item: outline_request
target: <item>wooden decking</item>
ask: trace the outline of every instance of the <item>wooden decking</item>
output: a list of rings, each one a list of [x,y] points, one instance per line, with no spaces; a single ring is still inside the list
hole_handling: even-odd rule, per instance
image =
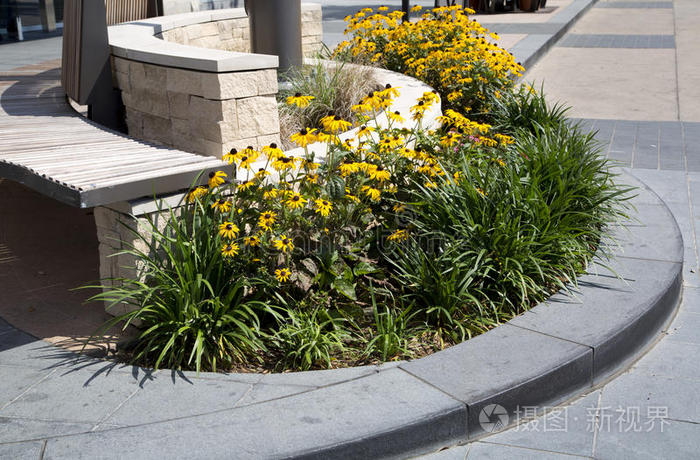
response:
[[[103,128],[76,114],[67,102],[60,84],[60,61],[51,61],[42,64],[0,73],[0,177],[16,181],[62,202],[79,207],[90,207],[180,190],[189,187],[201,172],[221,168],[226,165],[218,159],[170,149],[132,139],[119,133]]]

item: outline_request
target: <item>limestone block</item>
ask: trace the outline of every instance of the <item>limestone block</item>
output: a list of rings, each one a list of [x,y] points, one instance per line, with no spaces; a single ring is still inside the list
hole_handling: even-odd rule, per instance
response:
[[[254,137],[269,134],[278,134],[280,131],[278,110],[276,100],[274,96],[259,96],[257,97],[246,98],[237,101],[237,107],[239,130],[241,138]]]
[[[247,17],[243,18],[234,19],[233,22],[235,28],[244,29],[248,30],[249,26],[249,21]]]
[[[320,22],[322,19],[322,8],[320,4],[302,4],[301,18],[302,22],[302,27],[304,22]]]
[[[166,32],[167,35],[164,35],[165,42],[166,41],[172,42],[180,44],[187,44],[187,37],[182,28],[177,27]]]
[[[140,138],[143,134],[143,124],[142,113],[135,110],[127,107],[126,114],[126,121],[128,130],[128,134],[133,137]],[[124,96],[125,92],[121,95]]]
[[[169,106],[167,94],[165,90],[160,91],[152,90],[146,90],[142,89],[138,90],[134,90],[126,97],[122,97],[124,103],[127,108],[132,108],[144,113],[154,115],[161,117],[169,117]]]
[[[182,28],[184,34],[186,35],[190,42],[199,38],[202,36],[201,29],[201,24],[193,24]]]
[[[207,36],[203,37],[198,40],[198,44],[192,46],[197,46],[203,48],[218,49],[220,43],[220,39],[218,34],[213,36]]]
[[[190,38],[188,41],[188,46],[201,47],[199,48],[204,47],[202,44],[202,38],[193,38],[195,39]]]
[[[191,137],[190,125],[191,123],[189,119],[171,118],[171,134],[175,137],[185,137],[183,138]],[[174,144],[178,143],[174,140]]]
[[[191,121],[190,129],[193,136],[222,144],[227,144],[238,139],[238,126],[236,122],[214,121],[209,121],[201,119]]]
[[[281,141],[280,134],[271,134],[269,135],[258,136],[256,140],[258,148],[259,147],[267,146],[274,142],[278,146],[282,145]]]
[[[232,20],[223,20],[215,23],[218,29],[218,32],[220,36],[222,36],[220,35],[226,36],[231,34],[234,26],[234,21]]]
[[[162,143],[169,146],[171,142],[170,136],[171,128],[171,122],[169,118],[152,115],[148,114],[144,114],[143,119],[143,138],[146,139]]]
[[[230,148],[220,142],[216,142],[205,139],[197,138],[193,137],[192,140],[193,147],[193,151],[200,154],[220,158],[230,150]]]
[[[98,242],[107,244],[109,241],[104,238],[108,232],[115,232],[118,227],[118,213],[106,207],[99,206],[94,208],[93,212],[96,226],[98,229]]]
[[[167,79],[166,88],[168,91],[193,95],[201,96],[203,95],[202,86],[202,77],[203,73],[194,71],[172,68],[167,68]]]
[[[218,100],[214,100],[193,96],[190,101],[190,118],[201,119],[211,121],[222,121],[235,122],[237,119],[236,104],[236,99]]]
[[[302,23],[302,36],[307,35],[322,35],[323,31],[322,30],[322,21],[314,21],[310,22]]]
[[[278,86],[277,71],[274,69],[265,69],[267,70],[257,71],[258,77],[257,81],[258,89],[258,95],[276,95],[279,89]]]
[[[221,99],[243,98],[255,96],[258,94],[257,72],[231,72],[218,74],[212,73],[203,74],[202,82],[203,96],[208,99],[223,100]]]
[[[116,71],[113,73],[114,77],[114,82],[115,87],[123,91],[127,92],[131,91],[129,74],[121,72]]]
[[[190,112],[189,110],[190,100],[191,96],[188,94],[168,91],[167,94],[169,106],[169,114],[171,118],[181,118],[183,119],[188,117]]]
[[[130,61],[127,60],[122,58],[117,57],[113,57],[113,67],[116,72],[119,72],[123,73],[128,74],[130,70]]]
[[[237,148],[239,151],[249,146],[255,149],[259,149],[264,145],[258,144],[258,137],[252,137],[250,138],[243,138],[236,141],[232,143],[226,151],[227,152],[232,148]]]
[[[217,22],[209,22],[205,23],[199,24],[199,37],[219,36],[219,29]]]

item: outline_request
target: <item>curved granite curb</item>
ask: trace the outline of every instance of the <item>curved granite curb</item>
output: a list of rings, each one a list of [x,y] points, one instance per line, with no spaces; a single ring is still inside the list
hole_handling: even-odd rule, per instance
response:
[[[491,403],[503,406],[511,415],[520,406],[550,406],[587,390],[626,365],[655,339],[679,302],[683,244],[678,226],[664,203],[641,183],[625,172],[624,181],[642,187],[634,203],[639,211],[636,221],[628,223],[628,229],[616,232],[620,242],[612,266],[620,278],[601,268],[580,278],[575,298],[559,294],[509,322],[471,340],[424,358],[410,362],[356,368],[285,374],[205,374],[158,372],[76,356],[44,344],[40,346],[29,336],[6,325],[0,325],[0,366],[19,375],[35,373],[38,381],[18,395],[7,395],[8,403],[0,398],[0,415],[5,426],[25,422],[32,408],[47,411],[32,416],[61,422],[43,436],[30,426],[9,439],[0,431],[0,442],[16,442],[28,445],[38,439],[48,439],[43,459],[73,458],[290,458],[395,457],[422,453],[484,435],[479,422],[480,410]],[[51,412],[41,404],[51,397]]]

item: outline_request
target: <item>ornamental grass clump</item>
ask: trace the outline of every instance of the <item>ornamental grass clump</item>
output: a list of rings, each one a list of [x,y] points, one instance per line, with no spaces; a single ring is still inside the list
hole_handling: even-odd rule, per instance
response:
[[[454,108],[463,113],[469,112],[481,115],[490,111],[494,102],[513,87],[515,77],[520,76],[524,69],[509,52],[493,44],[499,37],[468,16],[475,11],[456,6],[431,9],[424,13],[417,22],[401,22],[402,11],[387,12],[382,6],[375,12],[370,8],[364,8],[354,15],[344,18],[348,24],[345,32],[351,38],[340,43],[334,52],[334,58],[363,63],[372,63],[419,79],[436,89],[443,97],[443,108]],[[421,7],[417,6],[412,10],[419,11]]]
[[[441,101],[437,92],[424,92],[406,114],[395,111],[392,104],[401,89],[388,86],[365,95],[352,106],[360,127],[346,141],[338,137],[351,123],[335,114],[322,117],[317,127],[304,127],[290,137],[303,153],[293,157],[273,143],[262,148],[235,148],[223,157],[232,168],[208,174],[207,184],[193,188],[162,230],[154,224],[145,250],[127,250],[143,267],[137,279],[119,279],[94,299],[131,304],[134,310],[114,320],[140,321],[142,330],[130,357],[143,364],[193,369],[296,370],[353,365],[422,356],[500,324],[575,279],[594,256],[606,223],[624,214],[620,204],[624,190],[614,185],[606,161],[598,156],[592,138],[565,123],[551,129],[512,126],[508,135],[453,109],[446,109],[435,129],[423,128],[424,116]],[[301,108],[306,102],[305,95],[293,96],[288,103]],[[376,120],[380,113],[387,115],[385,125]]]

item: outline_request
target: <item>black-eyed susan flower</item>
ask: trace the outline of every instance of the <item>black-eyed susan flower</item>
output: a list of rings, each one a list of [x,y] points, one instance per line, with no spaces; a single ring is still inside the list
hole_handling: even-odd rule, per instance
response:
[[[275,271],[275,275],[276,279],[280,282],[287,282],[289,279],[291,275],[291,271],[287,268],[282,268],[280,269],[276,269]]]
[[[292,239],[282,234],[278,239],[273,240],[273,245],[274,243],[275,248],[285,253],[288,249],[290,252],[293,250],[294,246]]]
[[[310,160],[304,159],[301,160],[301,161],[303,168],[307,171],[313,171],[317,170],[320,166],[320,163],[314,162]]]
[[[295,167],[295,163],[294,158],[289,157],[282,155],[272,162],[272,166],[278,171],[283,171],[291,169]]]
[[[322,118],[320,122],[325,130],[332,133],[336,133],[340,131],[345,131],[351,127],[351,123],[341,118],[334,114],[330,114]]]
[[[380,199],[381,195],[381,190],[378,189],[370,186],[363,186],[360,190],[373,201],[377,201]]]
[[[367,170],[368,176],[369,174],[370,179],[380,182],[380,183],[390,179],[391,174],[381,166],[371,165]]]
[[[238,226],[231,222],[225,222],[219,225],[219,236],[230,239],[236,238],[239,232]]]
[[[224,213],[229,212],[232,206],[231,202],[228,200],[221,198],[213,203],[211,206],[212,209],[214,209],[219,212]]]
[[[296,133],[291,136],[291,140],[301,147],[306,147],[308,144],[316,142],[317,139],[314,133],[317,129],[305,128],[300,131]]]
[[[304,179],[305,179],[305,181],[311,184],[317,184],[319,180],[319,175],[317,174],[307,174]]]
[[[384,89],[380,91],[379,90],[379,95],[383,98],[394,98],[399,96],[399,93],[398,88],[392,87],[392,85],[390,84],[386,84]]]
[[[252,235],[254,236],[250,236],[244,237],[244,244],[247,246],[256,247],[260,245],[260,239],[258,236]]]
[[[450,131],[445,135],[440,138],[440,145],[444,147],[450,147],[458,143],[461,136],[458,132]]]
[[[236,148],[232,148],[227,154],[223,155],[222,159],[230,164],[233,164],[235,160],[236,160],[238,156],[238,152]]]
[[[221,252],[223,256],[228,257],[232,257],[238,254],[240,248],[239,248],[238,244],[234,243],[230,242],[232,243],[224,244],[222,247]]]
[[[485,197],[487,195],[481,188],[477,187],[475,189],[480,196]]]
[[[278,191],[276,188],[272,188],[263,192],[263,198],[266,200],[273,199],[278,197]]]
[[[315,212],[320,214],[324,217],[328,217],[331,212],[333,207],[331,202],[325,199],[315,199],[314,202],[316,206]]]
[[[304,108],[308,106],[311,100],[316,99],[312,96],[307,95],[303,95],[298,92],[291,96],[287,97],[286,102],[290,105],[295,105],[300,108]]]
[[[272,211],[265,211],[259,216],[258,225],[265,230],[270,230],[272,226],[275,222],[277,214]]]
[[[255,186],[256,182],[253,180],[249,180],[247,181],[241,182],[241,183],[237,185],[237,191],[242,192],[240,191],[245,191]]]
[[[187,201],[191,203],[200,198],[208,193],[208,189],[207,188],[203,186],[199,186],[188,193],[186,197]]]
[[[294,210],[299,208],[303,208],[307,202],[301,195],[293,191],[287,198],[285,202],[286,205],[289,209]]]
[[[268,145],[263,147],[262,150],[263,154],[270,160],[274,160],[278,158],[283,155],[283,151],[278,147],[276,143],[273,142]]]
[[[406,206],[405,205],[401,203],[396,203],[392,208],[394,212],[398,213],[402,213],[406,210]]]
[[[368,137],[370,136],[372,131],[374,131],[374,128],[364,125],[362,125],[359,129],[357,133],[357,138],[364,137]]]
[[[255,178],[259,180],[261,180],[270,175],[270,172],[263,168],[259,168],[259,169],[255,174]]]
[[[358,163],[354,162],[344,162],[339,165],[339,169],[341,173],[341,176],[345,177],[351,174],[359,171],[360,167]]]
[[[210,172],[209,175],[208,184],[210,188],[217,187],[222,184],[225,183],[227,175],[224,171],[217,171],[215,172]]]

